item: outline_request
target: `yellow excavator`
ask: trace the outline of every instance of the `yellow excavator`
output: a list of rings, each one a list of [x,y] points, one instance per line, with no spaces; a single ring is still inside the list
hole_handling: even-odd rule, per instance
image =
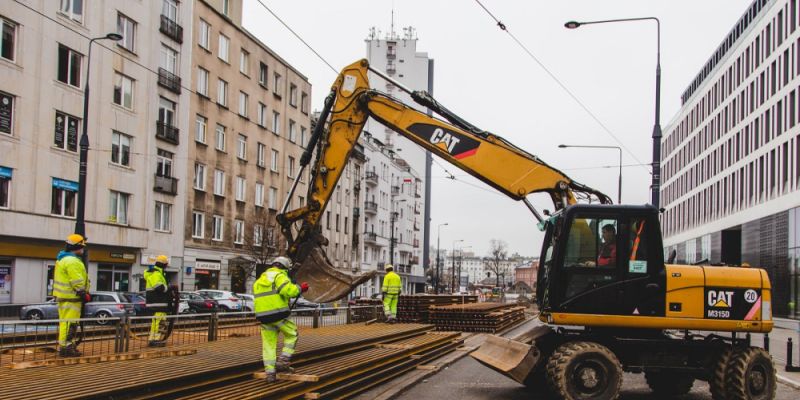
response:
[[[373,118],[404,137],[515,200],[525,203],[545,233],[536,291],[542,324],[513,340],[492,336],[472,356],[483,364],[535,389],[566,399],[615,399],[619,395],[623,372],[644,373],[649,386],[658,396],[687,394],[696,379],[708,381],[714,399],[773,399],[777,384],[776,371],[769,352],[750,345],[750,332],[769,333],[773,326],[771,311],[771,285],[766,271],[756,268],[686,265],[674,265],[674,252],[665,262],[658,211],[654,206],[612,205],[608,195],[574,181],[560,171],[495,134],[477,128],[445,108],[426,92],[410,90],[363,59],[344,68],[332,87],[301,163],[299,177],[310,163],[312,175],[305,207],[287,211],[288,199],[277,219],[288,244],[287,254],[296,263],[297,279],[311,283],[307,298],[323,302],[342,298],[375,274],[353,275],[333,267],[322,249],[328,243],[321,234],[319,220],[332,195],[368,118]],[[413,101],[437,114],[434,118],[387,94],[370,87],[368,76],[371,72],[409,94]],[[553,212],[540,213],[526,197],[537,192],[547,194],[554,204]],[[297,180],[288,194],[290,199],[297,187]]]

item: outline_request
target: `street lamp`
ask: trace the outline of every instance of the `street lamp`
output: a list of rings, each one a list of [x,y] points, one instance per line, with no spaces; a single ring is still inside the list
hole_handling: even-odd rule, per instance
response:
[[[437,230],[437,241],[436,264],[436,270],[435,289],[435,293],[439,295],[440,289],[441,265],[440,258],[440,231],[442,226],[447,226],[449,223],[443,223],[438,225]]]
[[[623,22],[630,22],[650,20],[655,21],[657,25],[657,54],[656,77],[655,100],[655,121],[652,135],[653,143],[653,153],[651,189],[651,199],[652,203],[656,208],[660,208],[660,170],[661,142],[662,133],[660,123],[660,95],[661,79],[660,56],[660,20],[655,17],[642,17],[640,18],[630,18],[580,22],[576,21],[569,21],[563,25],[568,29],[576,29],[583,25]]]
[[[455,244],[461,242],[465,241],[461,239],[453,241],[451,259],[451,293],[455,293]],[[460,282],[459,280],[459,284],[460,286]]]
[[[562,148],[590,148],[613,149],[617,149],[619,152],[619,168],[618,191],[618,204],[622,204],[621,199],[622,175],[622,151],[621,147],[617,146],[603,146],[581,145],[571,145],[561,144],[557,147]]]
[[[117,33],[109,33],[104,36],[90,39],[87,60],[86,76],[84,86],[83,124],[81,137],[79,143],[80,150],[79,159],[79,179],[77,211],[75,229],[75,233],[79,234],[85,238],[85,208],[86,202],[85,202],[89,141],[87,130],[88,130],[88,116],[90,87],[89,83],[90,77],[91,55],[92,44],[98,40],[107,40],[119,41],[124,37]],[[88,249],[84,249],[82,258],[85,268],[88,269]]]

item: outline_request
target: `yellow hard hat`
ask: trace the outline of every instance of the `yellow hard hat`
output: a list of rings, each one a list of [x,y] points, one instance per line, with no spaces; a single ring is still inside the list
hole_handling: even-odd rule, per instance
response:
[[[386,264],[384,267],[385,270],[390,271],[388,270],[393,270],[393,265],[391,264]]]
[[[169,259],[168,256],[164,255],[158,255],[156,259],[157,264],[158,263],[167,264],[169,263]]]
[[[66,242],[68,245],[77,246],[84,246],[86,245],[86,241],[84,237],[82,235],[78,234],[71,234],[67,237]]]

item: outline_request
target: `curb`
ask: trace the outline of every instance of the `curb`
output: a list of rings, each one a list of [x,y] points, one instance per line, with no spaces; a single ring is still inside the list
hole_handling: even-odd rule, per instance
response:
[[[800,390],[800,382],[794,380],[778,374],[777,377],[778,382],[788,386],[791,387],[796,390]]]

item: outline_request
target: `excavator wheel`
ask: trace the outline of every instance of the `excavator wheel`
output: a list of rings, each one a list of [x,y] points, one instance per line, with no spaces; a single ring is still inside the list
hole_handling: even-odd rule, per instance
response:
[[[746,347],[748,348],[737,349],[730,358],[725,375],[726,389],[726,398],[732,400],[769,400],[775,398],[777,386],[776,370],[771,356],[764,349],[755,347]]]
[[[713,400],[726,400],[726,388],[725,383],[727,367],[733,353],[733,347],[725,347],[716,358],[711,368],[709,381],[708,381]]]
[[[694,383],[694,377],[687,373],[677,371],[649,371],[645,373],[646,381],[651,390],[658,396],[668,397],[677,396],[689,393]]]
[[[549,358],[546,365],[546,379],[551,391],[559,398],[567,400],[581,400],[585,399],[600,400],[613,400],[618,397],[622,383],[622,367],[615,354],[606,347],[594,342],[575,341],[563,344],[556,349]]]
[[[531,391],[537,394],[539,399],[553,399],[554,397],[547,382],[546,373],[546,365],[540,365],[533,370],[523,382],[526,387]]]

